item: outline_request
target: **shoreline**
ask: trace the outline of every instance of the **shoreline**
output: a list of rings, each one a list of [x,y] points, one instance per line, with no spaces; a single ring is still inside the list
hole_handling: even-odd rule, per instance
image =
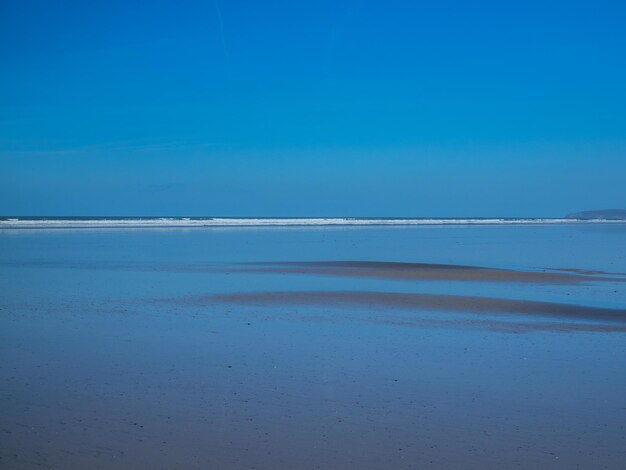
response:
[[[559,218],[502,218],[496,217],[438,218],[394,218],[326,217],[297,218],[289,217],[132,217],[19,217],[5,216],[0,218],[0,230],[31,229],[71,229],[94,228],[188,228],[253,227],[399,227],[426,226],[514,226],[571,225],[626,224],[625,219],[581,219]]]

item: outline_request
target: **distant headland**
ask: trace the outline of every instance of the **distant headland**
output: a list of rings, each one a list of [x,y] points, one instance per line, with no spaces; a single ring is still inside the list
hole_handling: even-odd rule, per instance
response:
[[[571,219],[587,220],[594,219],[617,220],[626,220],[626,209],[606,209],[604,210],[598,210],[584,211],[568,214],[567,213],[566,218]]]

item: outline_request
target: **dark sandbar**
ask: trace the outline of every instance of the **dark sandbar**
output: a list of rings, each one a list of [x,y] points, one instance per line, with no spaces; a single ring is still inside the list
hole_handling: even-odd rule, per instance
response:
[[[299,274],[359,277],[371,277],[389,279],[434,281],[472,281],[495,282],[514,282],[560,284],[575,284],[583,282],[607,281],[612,282],[625,282],[626,278],[618,277],[598,276],[595,272],[587,271],[570,270],[566,272],[542,271],[521,271],[472,266],[440,264],[362,261],[324,261],[316,262],[252,263],[242,270],[246,272],[258,272],[284,274]]]
[[[365,291],[286,291],[280,292],[236,293],[192,298],[188,300],[195,304],[218,302],[260,305],[294,305],[368,307],[387,309],[442,311],[476,314],[497,314],[542,316],[552,318],[565,318],[571,320],[598,321],[626,324],[626,309],[606,308],[557,303],[484,297],[431,294],[419,294]]]

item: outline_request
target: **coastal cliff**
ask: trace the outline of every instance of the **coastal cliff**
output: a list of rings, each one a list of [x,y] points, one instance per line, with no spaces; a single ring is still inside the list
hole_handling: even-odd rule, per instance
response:
[[[626,210],[622,209],[606,209],[604,210],[600,210],[584,211],[568,214],[567,213],[566,218],[571,219],[589,220],[592,219],[620,220],[626,220]]]

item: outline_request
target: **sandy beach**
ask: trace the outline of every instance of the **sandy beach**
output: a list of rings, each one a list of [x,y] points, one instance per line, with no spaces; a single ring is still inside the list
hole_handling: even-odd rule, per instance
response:
[[[0,234],[0,424],[0,467],[13,469],[62,468],[378,469],[385,468],[522,469],[621,468],[626,460],[626,356],[626,310],[624,228],[554,227],[524,227],[315,229],[163,230],[26,231]]]

